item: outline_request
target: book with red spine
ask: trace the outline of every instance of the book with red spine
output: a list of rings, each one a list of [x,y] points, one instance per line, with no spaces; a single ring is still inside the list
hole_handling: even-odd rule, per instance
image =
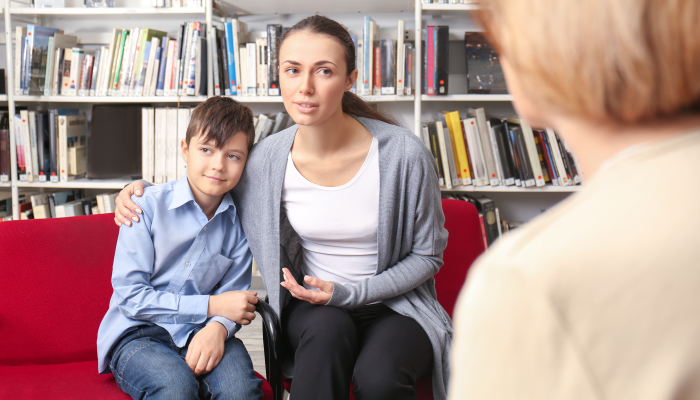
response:
[[[426,70],[425,74],[426,90],[426,94],[431,95],[435,95],[435,48],[434,44],[435,40],[434,31],[434,26],[426,26]]]
[[[376,45],[373,49],[374,53],[373,60],[374,65],[373,68],[373,86],[372,95],[381,95],[381,47]]]

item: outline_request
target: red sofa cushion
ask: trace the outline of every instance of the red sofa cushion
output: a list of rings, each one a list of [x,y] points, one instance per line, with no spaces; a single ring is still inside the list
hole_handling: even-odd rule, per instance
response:
[[[475,259],[484,251],[482,235],[478,212],[473,204],[458,200],[441,200],[445,217],[445,227],[449,234],[447,247],[444,252],[443,257],[444,265],[435,276],[435,283],[438,300],[448,314],[452,317],[455,304],[466,279],[470,267]]]
[[[0,398],[7,399],[43,400],[48,399],[54,400],[73,399],[127,400],[132,398],[123,392],[117,385],[112,374],[97,375],[97,361],[49,365],[0,366]],[[263,387],[264,399],[272,399],[272,389],[267,381],[263,379]],[[262,377],[256,373],[257,377]]]
[[[98,326],[107,310],[112,291],[111,282],[112,263],[119,229],[114,223],[114,214],[99,215],[54,219],[16,221],[0,223],[0,259],[2,263],[0,278],[3,288],[0,293],[0,337],[5,345],[0,353],[0,365],[59,364],[73,362],[96,360],[96,342]]]

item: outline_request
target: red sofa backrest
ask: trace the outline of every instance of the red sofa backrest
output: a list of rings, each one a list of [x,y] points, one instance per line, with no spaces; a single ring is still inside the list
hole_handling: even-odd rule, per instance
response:
[[[0,338],[1,344],[0,365],[52,364],[96,360],[96,341],[99,324],[107,310],[112,292],[111,274],[115,248],[119,229],[114,223],[114,213],[90,216],[6,222],[0,223]]]
[[[457,200],[442,200],[442,205],[445,216],[445,227],[449,233],[448,244],[443,255],[444,264],[435,278],[438,301],[452,318],[455,303],[465,281],[469,270],[473,262],[484,250],[481,228],[477,210],[471,203]]]

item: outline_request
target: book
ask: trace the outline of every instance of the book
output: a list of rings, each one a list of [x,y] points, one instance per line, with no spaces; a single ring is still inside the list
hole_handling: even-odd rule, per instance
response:
[[[246,57],[247,63],[246,67],[247,83],[247,96],[255,96],[257,93],[257,74],[256,43],[246,43]]]
[[[192,39],[194,32],[196,26],[194,22],[187,22],[183,32],[184,42],[182,45],[182,52],[180,62],[180,82],[178,88],[178,95],[182,96],[186,94],[189,80],[188,69],[192,47]]]
[[[436,95],[436,57],[436,43],[435,26],[426,26],[426,43],[424,47],[425,49],[425,75],[424,79],[425,93],[428,95]]]
[[[32,169],[34,177],[34,180],[39,180],[40,171],[40,167],[38,155],[38,136],[36,126],[36,111],[28,111],[28,120],[29,136],[31,151]]]
[[[450,140],[446,140],[445,134],[443,130],[443,126],[441,121],[436,121],[435,123],[438,143],[440,154],[440,158],[442,162],[442,168],[444,175],[444,179],[445,185],[447,189],[452,189],[452,177],[451,173],[454,168],[453,160],[451,166],[449,157],[447,144]]]
[[[222,74],[222,85],[223,95],[227,96],[232,95],[232,87],[237,87],[237,81],[235,77],[235,71],[231,76],[228,64],[233,63],[235,68],[235,56],[232,54],[233,50],[228,48],[228,43],[226,33],[226,26],[224,31],[218,34],[218,45],[220,58],[219,59],[220,67]]]
[[[394,40],[380,40],[381,66],[381,72],[380,76],[381,86],[381,95],[389,95],[396,94],[396,73]]]
[[[474,32],[465,32],[465,48],[467,76],[467,92],[477,94],[508,94],[504,75],[500,63],[498,55],[482,33]]]
[[[382,67],[381,46],[374,46],[374,53],[373,58],[374,62],[373,71],[373,82],[372,95],[382,95],[381,90],[382,82],[381,77]]]
[[[9,123],[7,113],[0,114],[0,182],[10,182],[11,163],[9,128]]]
[[[159,46],[156,48],[156,52],[153,66],[152,75],[150,82],[148,85],[148,91],[145,90],[144,93],[145,96],[155,96],[157,91],[157,79],[159,74],[160,68],[160,62],[162,54],[163,47]]]
[[[62,32],[57,29],[28,24],[27,27],[27,47],[25,51],[27,55],[26,74],[24,75],[23,94],[28,95],[41,95],[44,91],[46,72],[46,67],[49,39],[56,33]]]
[[[499,235],[498,231],[499,219],[496,213],[496,209],[494,201],[485,197],[474,198],[475,202],[476,200],[477,209],[483,217],[484,227],[487,240],[487,246],[492,246],[494,242],[498,239]]]
[[[443,114],[443,120],[446,122],[440,121],[435,121],[438,129],[438,134],[442,133],[444,140],[447,162],[448,160],[449,171],[452,187],[458,186],[462,184],[461,177],[460,168],[454,147],[452,142],[451,135],[447,121],[447,115]]]
[[[518,155],[519,164],[519,168],[522,175],[521,181],[523,187],[530,187],[536,185],[534,172],[528,152],[527,147],[522,129],[520,126],[515,125],[512,131],[513,133],[515,148]]]
[[[515,184],[515,166],[510,143],[506,126],[503,122],[497,120],[491,124],[499,153],[499,159],[503,176],[503,185],[508,186]]]
[[[279,96],[280,94],[279,72],[278,49],[278,42],[282,35],[282,25],[278,24],[267,24],[267,71],[268,91],[268,95],[273,96]]]
[[[147,43],[151,42],[153,38],[161,38],[165,36],[166,32],[156,30],[147,28],[140,29],[140,36],[138,45],[134,59],[133,75],[131,79],[131,82],[128,88],[128,93],[131,97],[137,95],[136,89],[142,73],[144,59],[147,63],[148,59],[146,51]],[[150,53],[150,45],[148,49]]]
[[[448,95],[449,65],[449,26],[441,25],[435,27],[435,65],[435,95]]]
[[[50,209],[49,211],[48,195],[44,193],[31,196],[31,201],[34,219],[40,219],[51,218]]]
[[[138,55],[141,42],[141,39],[144,29],[140,28],[134,28],[131,33],[129,41],[128,51],[125,51],[125,60],[120,78],[119,89],[118,96],[128,96],[131,83],[137,55]]]
[[[122,40],[123,31],[119,29],[113,29],[109,45],[108,56],[106,59],[106,64],[104,65],[103,72],[104,75],[101,80],[100,96],[107,96],[112,87],[112,83],[114,80],[114,65],[117,61],[119,50]]]
[[[156,96],[164,96],[164,87],[165,77],[167,66],[167,59],[170,39],[167,37],[163,37],[161,44],[161,49],[159,66],[159,70],[157,76],[157,83],[155,93]]]
[[[221,54],[219,54],[218,45],[217,35],[218,29],[213,27],[211,32],[213,36],[212,38],[213,42],[211,47],[212,49],[212,53],[213,83],[213,87],[214,95],[217,96],[224,95],[223,88],[223,82],[225,82],[221,80],[221,75],[220,71],[221,65]]]
[[[95,57],[92,68],[89,87],[89,95],[94,97],[97,93],[96,90],[100,64],[105,56],[106,47],[103,47],[95,51]]]
[[[196,63],[195,76],[196,74],[195,83],[194,94],[200,96],[207,96],[207,81],[208,77],[207,70],[207,42],[205,38],[199,37],[197,42]]]
[[[351,34],[351,39],[353,42],[355,53],[355,71],[356,69],[358,71],[358,75],[350,90],[351,93],[357,93],[356,88],[358,83],[361,82],[359,71],[360,59],[360,54],[358,51],[358,39],[357,35],[353,34]]]
[[[364,64],[363,69],[363,79],[358,95],[370,95],[372,92],[373,84],[372,80],[373,74],[372,74],[374,46],[373,47],[374,35],[374,22],[370,17],[366,16],[364,18],[362,44],[363,42],[363,60]]]
[[[176,95],[176,91],[172,90],[173,72],[174,65],[178,62],[174,59],[175,53],[175,49],[177,45],[174,40],[169,40],[167,48],[166,59],[162,88],[163,92],[162,91],[163,96],[167,96]]]
[[[486,167],[484,152],[483,151],[484,147],[481,142],[481,136],[477,124],[476,118],[471,117],[462,121],[465,128],[465,135],[467,139],[470,156],[473,167],[472,174],[473,184],[478,187],[488,185],[490,184]]]
[[[428,121],[427,126],[430,139],[430,148],[437,165],[438,169],[438,176],[439,186],[442,187],[446,185],[446,181],[445,177],[443,159],[440,148],[439,143],[436,121]]]
[[[526,155],[529,161],[529,165],[532,170],[533,177],[535,180],[535,185],[538,187],[544,186],[545,182],[541,166],[538,157],[536,146],[534,139],[534,134],[532,128],[523,120],[509,116],[508,121],[509,123],[520,125],[523,138],[526,150]]]
[[[153,38],[147,45],[146,51],[148,52],[148,57],[144,60],[142,75],[136,89],[136,96],[149,95],[155,62],[156,54],[156,50],[160,43],[159,38]]]
[[[85,177],[87,169],[87,151],[86,147],[87,131],[87,118],[83,115],[58,115],[58,122],[59,162],[59,178],[61,182],[66,182],[78,178]]]
[[[124,30],[119,34],[121,35],[115,61],[113,67],[112,78],[110,82],[110,88],[108,91],[108,96],[116,96],[120,80],[120,74],[122,69],[122,65],[124,58],[125,48],[128,47],[128,40],[130,36],[130,31]]]
[[[242,73],[242,69],[245,64],[241,57],[240,48],[248,41],[247,30],[247,24],[237,19],[232,19],[233,37],[233,56],[235,59],[235,81],[236,93],[231,93],[232,95],[236,94],[239,95],[243,94],[242,89],[244,80]]]
[[[405,95],[406,64],[405,63],[406,51],[404,43],[404,38],[406,34],[405,29],[405,22],[402,20],[398,20],[397,24],[396,61],[396,95]]]
[[[472,183],[471,174],[468,163],[467,154],[461,122],[458,111],[453,111],[451,112],[443,112],[446,121],[446,125],[449,127],[450,135],[455,155],[455,165],[458,170],[457,175],[460,180],[459,185],[471,185]]]
[[[405,86],[405,95],[411,95],[414,93],[415,79],[415,71],[413,67],[413,63],[415,50],[412,43],[405,43],[405,55],[406,53],[405,62],[405,77],[406,81]]]
[[[194,29],[192,34],[189,58],[186,62],[187,66],[186,69],[187,85],[186,90],[184,94],[189,95],[195,95],[196,64],[197,45],[199,37],[201,36],[201,24],[198,22],[194,22]]]
[[[259,96],[268,96],[268,88],[267,53],[267,40],[263,36],[255,39],[256,59],[256,94]]]
[[[23,95],[22,87],[23,89],[22,68],[22,59],[24,54],[24,50],[26,46],[27,27],[16,26],[15,31],[15,55],[14,60],[15,64],[14,69],[15,95]]]
[[[22,124],[22,118],[20,114],[15,115],[14,127],[16,154],[18,180],[26,182],[27,180],[27,176],[25,160],[25,153],[23,133]]]
[[[485,112],[484,108],[467,108],[467,116],[475,119],[478,130],[483,151],[484,161],[490,186],[496,186],[500,185],[493,153]]]
[[[25,178],[27,182],[34,182],[36,179],[36,174],[33,168],[32,155],[31,135],[29,127],[29,118],[27,110],[21,110],[20,112],[21,134],[23,146],[22,147],[24,152],[23,157],[26,177]]]

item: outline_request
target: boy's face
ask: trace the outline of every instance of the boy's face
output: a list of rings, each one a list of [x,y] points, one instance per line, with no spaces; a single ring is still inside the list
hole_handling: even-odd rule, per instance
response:
[[[231,190],[238,182],[244,169],[248,154],[247,137],[244,132],[238,132],[218,150],[212,142],[204,142],[204,136],[200,135],[191,138],[189,145],[183,139],[181,143],[182,156],[187,165],[187,176],[193,191],[197,199],[197,194],[212,196],[220,196]]]

